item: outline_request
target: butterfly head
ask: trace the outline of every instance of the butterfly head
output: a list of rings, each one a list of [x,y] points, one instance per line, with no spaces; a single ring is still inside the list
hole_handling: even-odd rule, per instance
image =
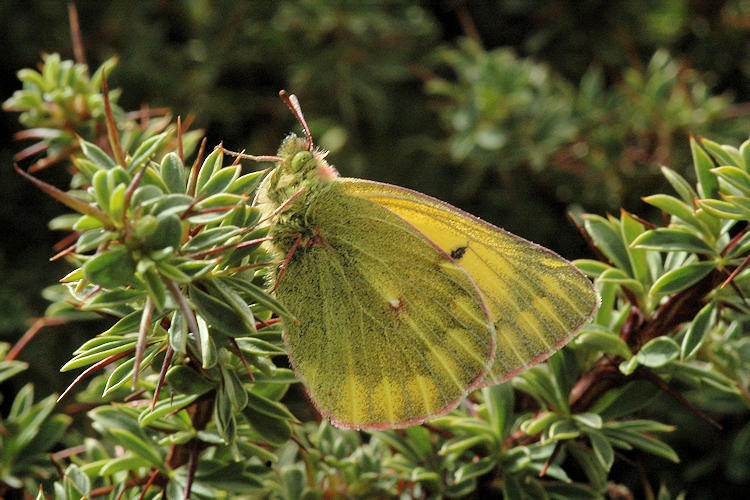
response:
[[[337,177],[338,173],[325,159],[328,153],[327,151],[318,149],[308,149],[308,142],[306,138],[299,137],[294,134],[290,134],[283,142],[279,150],[278,155],[281,159],[278,166],[280,176],[291,176],[303,183],[311,181],[323,180],[323,181]]]

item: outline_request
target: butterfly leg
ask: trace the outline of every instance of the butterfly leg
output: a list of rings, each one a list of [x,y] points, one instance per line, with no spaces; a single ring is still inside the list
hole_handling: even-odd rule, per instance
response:
[[[271,293],[275,291],[279,285],[281,279],[294,253],[300,245],[302,238],[302,234],[298,233],[293,235],[296,238],[294,243],[288,253],[281,265],[276,281],[273,288],[272,287]]]

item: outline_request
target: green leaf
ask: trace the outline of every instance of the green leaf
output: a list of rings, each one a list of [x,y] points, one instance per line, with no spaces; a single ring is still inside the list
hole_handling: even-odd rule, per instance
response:
[[[286,351],[281,347],[274,344],[255,337],[239,337],[235,339],[241,351],[254,354],[260,356],[269,356],[286,354]]]
[[[482,389],[483,399],[489,414],[489,420],[496,436],[501,440],[505,438],[509,432],[512,421],[513,408],[514,402],[514,394],[511,384],[508,382],[487,387]]]
[[[129,358],[123,362],[113,370],[107,379],[102,395],[104,398],[115,390],[127,384],[132,380],[135,362],[135,358]],[[159,345],[152,345],[147,348],[144,354],[140,369],[143,370],[151,361],[159,351]]]
[[[256,412],[267,415],[270,417],[288,420],[295,422],[297,421],[296,417],[281,403],[271,400],[252,391],[247,391],[248,401],[248,405],[252,407]]]
[[[552,412],[544,412],[533,419],[524,421],[521,425],[521,430],[527,434],[532,436],[546,430],[554,423],[563,419],[559,414]]]
[[[186,353],[188,336],[188,326],[184,316],[181,311],[177,310],[172,314],[171,321],[168,332],[169,343],[175,352],[180,353]]]
[[[136,150],[128,162],[127,167],[127,171],[132,173],[136,171],[154,155],[167,139],[169,132],[166,132],[152,137],[144,141]]]
[[[572,418],[576,421],[590,428],[597,429],[601,428],[603,423],[602,419],[597,413],[587,412],[573,415]]]
[[[103,244],[116,238],[117,236],[115,232],[109,231],[102,228],[92,229],[86,231],[80,235],[76,243],[76,252],[81,253],[87,252]]]
[[[716,217],[727,219],[738,219],[743,220],[750,219],[750,211],[740,207],[736,204],[728,201],[708,199],[706,200],[699,200],[700,206],[708,213]]]
[[[701,145],[706,149],[708,153],[718,160],[718,163],[731,166],[742,167],[742,159],[740,153],[736,148],[726,145],[722,145],[701,136],[700,141]]]
[[[119,307],[128,304],[137,299],[143,297],[143,293],[141,290],[131,289],[120,288],[96,294],[94,298],[83,304],[79,309],[86,310],[93,310]]]
[[[291,435],[291,427],[286,419],[274,418],[264,413],[259,412],[251,405],[247,405],[242,412],[250,425],[256,431],[263,441],[273,445],[280,445],[288,441]]]
[[[242,206],[242,205],[248,201],[242,196],[220,192],[209,196],[197,203],[195,207],[196,211]],[[228,212],[227,211],[211,214],[199,214],[191,217],[190,219],[192,220],[202,216],[210,217],[225,216]]]
[[[127,186],[124,184],[120,184],[112,191],[109,203],[109,211],[107,212],[114,221],[121,221],[126,208],[124,205]]]
[[[662,173],[673,188],[687,205],[692,206],[694,202],[698,197],[697,194],[689,183],[680,175],[668,167],[662,166],[661,169]]]
[[[128,455],[109,459],[103,467],[98,471],[97,476],[104,476],[102,477],[110,476],[123,471],[134,471],[142,467],[150,467],[150,463],[142,457],[135,455]]]
[[[407,438],[393,431],[370,431],[370,433],[401,454],[407,459],[414,463],[418,463],[421,459],[420,455],[414,448]]]
[[[124,429],[117,427],[111,427],[106,430],[116,439],[118,444],[124,448],[143,458],[154,467],[160,470],[164,470],[164,462],[156,447],[139,436]]]
[[[263,177],[265,173],[263,171],[259,171],[243,175],[234,180],[231,184],[225,191],[228,193],[240,195],[247,195],[255,191],[260,181]]]
[[[716,263],[712,261],[704,261],[690,264],[678,268],[668,272],[663,275],[654,283],[649,292],[651,296],[664,295],[669,295],[684,290],[697,283],[709,274],[716,267]]]
[[[167,195],[162,195],[148,201],[147,205],[151,214],[159,216],[166,216],[172,214],[179,215],[185,212],[193,203],[193,198],[183,194],[169,194]]]
[[[599,414],[602,419],[607,420],[618,419],[636,412],[648,405],[658,393],[659,389],[653,383],[643,380],[635,380],[627,384],[623,387],[611,389],[591,406],[591,411]]]
[[[23,371],[28,368],[28,363],[20,361],[14,360],[9,361],[3,360],[0,364],[0,383]]]
[[[449,455],[454,454],[459,455],[465,451],[474,447],[486,444],[487,442],[487,437],[483,435],[473,436],[467,437],[461,436],[450,439],[443,444],[438,453],[440,455]]]
[[[609,472],[614,462],[614,450],[608,439],[600,432],[591,430],[586,432],[589,438],[595,455],[604,469]]]
[[[94,174],[91,182],[93,187],[96,200],[101,209],[109,213],[109,203],[111,195],[110,185],[108,181],[109,177],[106,170],[99,170]]]
[[[178,248],[181,243],[184,229],[183,224],[179,217],[174,214],[157,216],[157,223],[149,232],[145,237],[143,241],[144,246],[149,249],[160,249],[169,247]]]
[[[647,452],[667,459],[675,463],[679,463],[679,458],[674,450],[670,446],[659,440],[634,432],[619,430],[605,430],[605,435],[611,438],[615,438],[628,443],[637,448]]]
[[[71,230],[73,226],[79,219],[80,215],[76,213],[66,213],[53,218],[48,222],[48,228],[55,231],[60,230]]]
[[[214,384],[199,374],[193,369],[187,366],[179,365],[170,367],[165,378],[167,384],[179,393],[190,395],[200,395],[205,393],[214,388]]]
[[[625,375],[631,375],[637,368],[639,364],[639,360],[635,355],[629,359],[623,362],[618,365],[618,369]]]
[[[210,154],[205,159],[199,171],[196,183],[195,190],[196,193],[200,193],[205,185],[209,182],[215,171],[219,169],[223,162],[223,153],[221,149],[217,148]]]
[[[206,286],[214,293],[213,295],[221,297],[226,304],[233,309],[233,311],[241,317],[243,325],[252,333],[256,333],[255,318],[250,308],[243,298],[229,286],[220,280],[211,280],[205,282]]]
[[[640,364],[653,368],[660,367],[679,357],[680,353],[680,349],[677,343],[670,337],[661,336],[651,340],[642,347],[636,356]]]
[[[636,238],[644,232],[644,228],[643,224],[636,220],[626,212],[623,211],[620,221],[621,236],[626,248],[632,271],[632,276],[640,283],[648,282],[649,278],[649,270],[646,258],[646,251],[642,249],[634,248],[630,245]]]
[[[407,427],[404,431],[408,439],[411,440],[412,446],[417,452],[423,461],[434,455],[435,451],[432,445],[432,439],[430,435],[430,431],[424,427],[417,425],[412,425],[411,427]]]
[[[750,175],[744,170],[736,167],[726,166],[712,168],[710,171],[730,185],[738,189],[745,194],[750,194]]]
[[[599,276],[604,272],[610,269],[614,269],[609,265],[603,262],[597,260],[587,259],[577,259],[571,262],[587,276],[595,278]]]
[[[641,199],[647,203],[658,208],[671,215],[679,218],[698,229],[702,228],[700,221],[695,215],[692,206],[672,196],[663,194],[654,194],[656,195],[647,196]]]
[[[555,422],[550,426],[547,439],[542,443],[545,444],[551,441],[576,439],[581,433],[579,427],[571,420],[559,420]]]
[[[567,445],[567,449],[583,470],[587,477],[593,489],[597,491],[602,491],[606,488],[607,478],[607,471],[603,466],[596,456],[593,451],[581,444],[570,442]]]
[[[214,423],[219,434],[226,444],[232,443],[236,434],[236,421],[234,415],[232,402],[227,396],[226,391],[220,390],[216,392],[214,401]]]
[[[114,160],[96,145],[92,143],[79,138],[79,143],[82,153],[91,161],[99,167],[105,170],[109,170],[117,166]]]
[[[105,343],[82,351],[60,368],[60,371],[66,371],[89,365],[104,359],[115,354],[127,351],[135,348],[136,341],[136,337],[134,335],[127,337],[112,336],[103,338],[110,339]]]
[[[457,483],[470,479],[478,477],[488,473],[498,465],[494,456],[486,456],[475,462],[470,462],[463,465],[457,469],[453,480]]]
[[[202,367],[205,369],[209,369],[215,366],[218,361],[218,352],[216,348],[216,345],[211,336],[207,322],[202,316],[197,315],[196,320],[198,327],[198,339],[196,339],[200,346],[200,351],[202,358]]]
[[[593,351],[600,351],[613,354],[618,355],[626,359],[630,358],[632,354],[626,342],[616,334],[607,330],[597,328],[598,325],[593,324],[587,326],[577,335],[573,341],[574,345],[579,345],[584,346]]]
[[[283,318],[289,320],[294,320],[293,316],[282,304],[272,297],[262,289],[247,280],[243,280],[238,278],[225,277],[218,279],[237,290],[248,295],[253,300],[272,311]]]
[[[142,426],[148,426],[153,422],[179,410],[189,405],[199,397],[200,393],[182,394],[158,401],[154,407],[152,412],[149,406],[139,414],[138,423]]]
[[[166,286],[158,274],[154,265],[150,265],[140,273],[138,273],[147,289],[149,295],[153,301],[156,310],[158,311],[164,309],[167,298],[167,291]]]
[[[692,232],[686,229],[676,228],[660,228],[653,230],[647,231],[633,241],[631,245],[635,247],[660,251],[664,252],[677,251],[684,251],[712,255],[717,252]]]
[[[210,179],[204,184],[200,186],[196,193],[200,197],[207,198],[218,193],[226,192],[226,190],[231,184],[240,175],[241,167],[238,165],[231,166],[222,168],[212,174]]]
[[[750,250],[750,232],[747,232],[740,237],[726,254],[725,257],[727,259],[734,259],[743,258]]]
[[[243,229],[235,227],[218,227],[204,230],[191,238],[182,246],[181,250],[183,254],[191,253],[217,246],[226,244],[229,239],[242,233]]]
[[[549,482],[544,486],[551,499],[558,500],[566,500],[570,499],[581,500],[602,500],[606,498],[587,485],[579,483],[568,484],[559,482]],[[549,470],[547,475],[550,475]]]
[[[408,479],[412,482],[438,482],[440,479],[440,475],[435,472],[420,466],[413,468]]]
[[[641,293],[644,291],[642,283],[636,279],[632,278],[619,268],[614,268],[610,267],[599,276],[598,283],[612,283],[626,287],[637,293]]]
[[[51,415],[43,420],[39,426],[38,430],[28,443],[23,450],[23,456],[19,457],[17,461],[18,465],[28,463],[33,461],[37,458],[39,454],[47,452],[52,448],[58,445],[73,420],[70,416],[58,413]]]
[[[619,230],[618,224],[598,216],[592,215],[586,215],[584,218],[586,231],[591,237],[595,244],[615,266],[626,272],[629,276],[633,276],[633,272],[630,266],[630,260]]]
[[[170,193],[179,193],[184,194],[186,187],[186,180],[185,167],[177,154],[171,151],[170,153],[166,154],[162,160],[160,167],[161,176]]]
[[[164,196],[164,192],[158,187],[154,185],[142,185],[136,188],[131,198],[131,206],[135,209],[142,205],[155,203],[156,200],[160,199]]]
[[[106,225],[99,219],[95,217],[88,215],[81,215],[73,225],[71,229],[78,231],[87,231],[93,229],[101,228]]]
[[[302,494],[305,484],[305,477],[301,464],[285,465],[281,470],[281,484],[282,500],[289,500],[302,499]]]
[[[716,323],[717,310],[715,301],[711,301],[704,306],[695,316],[683,339],[681,349],[681,359],[684,360],[692,359],[700,349],[709,333]]]
[[[255,331],[253,327],[248,326],[244,312],[237,309],[236,305],[232,303],[228,303],[209,294],[195,286],[190,286],[190,299],[195,305],[199,313],[211,326],[232,337],[250,335]]]
[[[181,269],[170,263],[165,261],[159,261],[155,263],[160,274],[165,278],[176,282],[180,284],[187,284],[191,282],[192,278],[183,272]]]
[[[91,488],[91,481],[87,475],[83,473],[77,465],[71,464],[66,468],[65,475],[65,481],[68,486],[68,492],[71,498],[88,498]]]
[[[219,387],[219,390],[226,393],[226,399],[231,402],[234,412],[240,412],[248,403],[248,392],[240,381],[235,371],[222,369],[219,365],[219,371],[222,377],[222,382]]]
[[[698,180],[698,192],[701,198],[716,198],[718,194],[718,181],[711,171],[715,166],[710,156],[704,151],[693,137],[690,137],[690,144],[696,176]]]
[[[510,474],[504,474],[502,484],[502,498],[505,500],[526,500],[526,496],[525,496],[521,487],[516,477]]]
[[[121,245],[113,247],[89,259],[83,266],[84,274],[87,280],[107,288],[114,288],[131,283],[135,269],[135,263],[130,255],[128,249]]]
[[[663,368],[673,376],[685,380],[689,380],[691,384],[698,380],[719,390],[725,392],[732,394],[738,394],[738,389],[735,381],[715,370],[707,369],[704,363],[675,361]]]
[[[551,374],[547,365],[538,365],[522,373],[519,377],[515,377],[512,381],[515,387],[524,391],[546,403],[553,408],[563,413],[567,413],[569,409],[567,397],[563,396],[555,378]]]

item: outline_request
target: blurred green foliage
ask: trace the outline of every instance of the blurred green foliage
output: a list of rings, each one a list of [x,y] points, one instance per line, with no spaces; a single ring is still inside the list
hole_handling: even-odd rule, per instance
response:
[[[323,2],[318,0],[263,2],[76,1],[89,67],[119,64],[112,76],[114,110],[131,163],[118,170],[106,137],[98,75],[49,56],[40,82],[31,70],[22,75],[27,93],[6,101],[6,108],[24,110],[21,120],[40,149],[33,161],[63,155],[37,175],[69,192],[68,206],[89,215],[67,217],[10,169],[13,155],[31,143],[2,144],[1,220],[10,233],[0,250],[3,314],[0,339],[15,343],[29,317],[44,313],[38,292],[71,269],[42,264],[56,238],[41,228],[80,230],[73,282],[83,277],[113,290],[85,309],[117,319],[121,328],[90,341],[98,323],[70,323],[29,344],[19,358],[32,362],[28,378],[16,374],[26,366],[16,360],[0,361],[0,378],[13,396],[2,401],[0,426],[11,436],[0,452],[0,481],[6,491],[24,486],[32,495],[40,482],[61,498],[77,498],[102,486],[115,499],[128,479],[139,479],[126,495],[136,497],[153,471],[161,472],[148,496],[162,488],[176,498],[187,483],[191,445],[202,454],[193,485],[194,495],[238,494],[292,498],[462,495],[501,492],[508,498],[599,498],[625,491],[644,498],[715,498],[742,495],[748,483],[748,385],[750,378],[744,262],[748,251],[745,223],[749,220],[748,129],[750,1],[631,1]],[[328,149],[341,174],[397,183],[441,198],[572,257],[586,255],[581,240],[563,221],[566,211],[596,213],[579,218],[599,258],[577,261],[595,280],[605,302],[593,323],[563,352],[506,385],[483,390],[454,413],[423,427],[365,435],[310,423],[295,425],[280,400],[294,379],[268,360],[279,353],[279,329],[247,333],[233,350],[226,323],[249,324],[245,301],[260,318],[274,305],[246,283],[208,278],[195,254],[249,237],[240,231],[252,214],[208,219],[177,257],[174,248],[192,222],[175,221],[175,210],[189,207],[186,163],[177,156],[174,116],[160,111],[149,119],[123,111],[166,106],[207,131],[208,144],[270,155],[295,122],[275,96],[281,87],[298,94],[318,144]],[[0,7],[8,47],[3,56],[9,69],[36,67],[40,52],[72,54],[64,3],[10,0]],[[75,405],[53,409],[50,393],[64,387],[57,372],[81,343],[67,369],[83,367],[126,352],[77,394]],[[215,155],[203,162],[203,186],[220,208],[247,183]],[[160,276],[191,286],[187,292],[202,318],[200,348],[179,321],[161,322],[179,308]],[[137,320],[148,296],[155,310],[135,401],[119,404],[128,394],[140,338]],[[54,303],[46,314],[71,320],[92,318],[65,300],[88,302],[93,284],[66,295],[60,286],[44,292]],[[124,195],[143,165],[152,170],[135,200],[148,209],[129,214]],[[724,425],[720,432],[687,410],[679,395]],[[131,227],[129,244],[96,250],[103,241],[118,241],[125,227]],[[170,367],[165,394],[154,395],[161,366]],[[18,88],[18,80],[8,71],[2,87],[4,100]],[[60,480],[44,453],[65,448],[55,459],[66,474]],[[12,137],[15,115],[3,115],[3,137]],[[96,434],[74,425],[64,412],[91,423]],[[245,353],[258,379],[251,381],[237,351]],[[187,157],[200,133],[184,136]],[[739,270],[731,286],[719,287],[732,270]],[[167,345],[177,352],[176,361],[164,360]],[[28,441],[31,434],[48,436],[44,443]],[[132,286],[126,295],[114,294],[125,283]],[[239,252],[236,266],[253,254]]]

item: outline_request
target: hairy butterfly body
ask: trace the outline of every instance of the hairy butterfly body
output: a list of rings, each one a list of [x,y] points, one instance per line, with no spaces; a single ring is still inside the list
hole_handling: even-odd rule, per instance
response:
[[[271,220],[269,249],[286,262],[276,271],[275,294],[297,319],[284,322],[284,338],[292,365],[320,412],[338,426],[369,429],[405,427],[452,410],[469,390],[502,381],[541,361],[565,344],[596,310],[599,298],[591,283],[575,267],[551,251],[506,232],[434,198],[396,186],[339,176],[320,152],[312,150],[311,140],[289,135],[279,150],[277,167],[263,180],[255,202]]]

